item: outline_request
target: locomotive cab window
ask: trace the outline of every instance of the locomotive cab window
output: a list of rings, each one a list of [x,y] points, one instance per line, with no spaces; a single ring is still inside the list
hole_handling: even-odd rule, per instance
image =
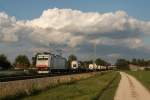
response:
[[[73,67],[76,67],[76,64],[73,64]]]
[[[38,60],[48,60],[48,58],[38,58]]]

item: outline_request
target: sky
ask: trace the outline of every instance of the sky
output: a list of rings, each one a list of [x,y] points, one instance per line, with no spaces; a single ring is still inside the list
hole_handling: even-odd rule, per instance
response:
[[[125,58],[129,59],[136,58],[141,58],[150,59],[150,12],[149,14],[150,5],[149,7],[150,1],[148,0],[0,0],[0,53],[6,54],[10,60],[13,60],[17,55],[22,54],[26,54],[31,58],[36,52],[40,52],[45,51],[50,49],[48,48],[59,48],[63,49],[63,55],[67,57],[71,53],[75,54],[79,59],[84,60],[92,59],[93,55],[93,44],[96,44],[97,57],[100,57],[108,61],[112,62],[119,58]],[[49,45],[49,43],[54,45]]]

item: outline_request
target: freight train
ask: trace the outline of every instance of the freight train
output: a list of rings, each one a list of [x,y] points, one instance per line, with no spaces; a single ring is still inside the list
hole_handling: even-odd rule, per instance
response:
[[[87,72],[96,70],[100,70],[99,66],[98,68],[96,64],[90,64],[89,66],[85,67],[81,66],[78,61],[72,61],[69,67],[67,64],[67,59],[59,55],[55,55],[50,53],[42,53],[38,55],[36,61],[36,65],[37,73],[41,74],[46,73],[55,73],[53,72],[57,73],[55,72],[60,73],[75,72],[85,72],[85,71]]]

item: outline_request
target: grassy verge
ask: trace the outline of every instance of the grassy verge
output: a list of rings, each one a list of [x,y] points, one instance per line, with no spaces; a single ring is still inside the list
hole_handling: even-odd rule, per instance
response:
[[[114,80],[111,81],[107,88],[101,95],[99,98],[99,100],[114,100],[114,97],[118,86],[121,78],[121,76],[118,72]]]
[[[61,85],[66,84],[72,84],[77,81],[86,79],[90,77],[94,77],[95,75],[99,75],[99,74],[101,75],[107,73],[105,72],[94,72],[90,73],[86,73],[70,75],[59,76],[51,77],[38,78],[34,79],[25,80],[13,81],[7,82],[3,82],[1,83],[0,81],[0,100],[2,99],[3,100],[21,100],[19,99],[27,96],[36,94],[42,92],[40,91],[45,91],[49,89],[54,88]]]
[[[113,79],[116,78],[117,72],[109,72],[103,75],[98,75],[94,77],[79,81],[74,82],[69,84],[62,85],[58,87],[50,89],[46,91],[41,92],[41,93],[30,96],[23,99],[24,100],[71,100],[95,100],[99,98],[100,98],[102,93],[110,93],[112,91],[108,90],[107,92],[104,92],[108,89],[106,88],[111,88],[111,85],[109,85],[110,83],[117,84],[112,82]],[[112,99],[114,95],[115,94],[111,94]],[[112,89],[110,89],[113,91],[116,91]],[[105,95],[103,96],[107,96],[109,95]]]
[[[132,75],[137,79],[146,87],[150,90],[150,71],[128,71],[126,72]]]

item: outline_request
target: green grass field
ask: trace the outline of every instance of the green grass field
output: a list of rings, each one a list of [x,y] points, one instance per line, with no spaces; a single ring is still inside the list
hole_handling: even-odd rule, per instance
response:
[[[99,99],[100,100],[114,100],[114,97],[118,86],[120,81],[121,77],[119,73],[118,72],[116,77],[109,86],[110,87],[106,87],[108,88],[104,91],[104,94],[103,92]]]
[[[130,71],[126,72],[134,76],[135,78],[136,76],[136,80],[137,79],[146,87],[150,90],[150,71]]]
[[[94,77],[86,79],[72,83],[58,86],[58,87],[50,89],[34,95],[25,98],[22,100],[95,100],[99,99],[104,100],[113,100],[117,86],[118,83],[120,79],[120,77],[119,73],[115,72],[109,72],[103,75],[98,75]],[[101,99],[102,98],[104,99]]]

